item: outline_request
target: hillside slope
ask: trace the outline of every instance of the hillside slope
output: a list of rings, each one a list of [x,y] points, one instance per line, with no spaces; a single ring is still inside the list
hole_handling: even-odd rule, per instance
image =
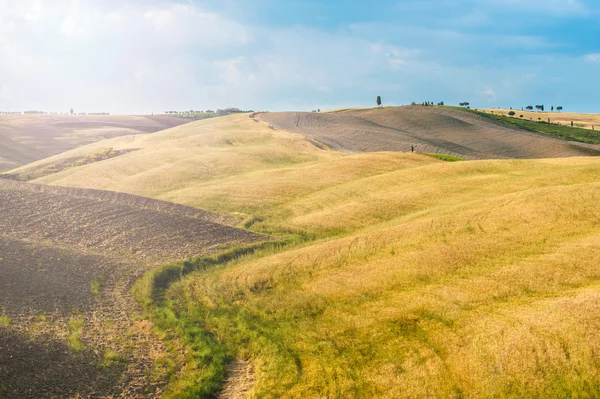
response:
[[[109,138],[127,135],[154,132],[187,123],[186,119],[164,116],[119,116],[37,115],[0,115],[0,172],[4,171],[54,155],[84,145]]]
[[[11,171],[15,175],[33,173],[37,170],[47,168],[66,159],[82,156],[109,147],[118,150],[137,149],[117,157],[78,167],[71,168],[37,179],[36,183],[75,187],[103,189],[130,193],[154,198],[165,199],[182,204],[201,207],[200,196],[193,192],[206,184],[250,172],[283,169],[325,160],[341,159],[343,154],[321,150],[299,135],[285,132],[277,132],[245,115],[234,115],[195,122],[153,134],[115,138],[76,149]]]
[[[202,321],[205,329],[223,341],[232,353],[251,358],[259,374],[254,392],[259,397],[377,397],[381,398],[462,397],[593,397],[600,396],[597,353],[600,342],[600,295],[598,290],[600,270],[600,215],[595,204],[600,196],[600,160],[592,158],[572,158],[551,160],[483,161],[418,165],[325,188],[297,200],[292,197],[275,213],[275,222],[331,237],[279,253],[255,256],[195,274],[172,286],[167,295],[171,312]]]
[[[18,169],[22,171],[103,148],[140,149],[119,157],[61,171],[38,180],[52,184],[111,189],[160,198],[230,214],[246,213],[246,226],[259,231],[300,238],[283,251],[276,247],[189,275],[169,288],[157,317],[169,316],[189,341],[206,334],[212,345],[191,344],[184,349],[196,362],[187,372],[220,369],[228,358],[249,359],[257,372],[255,391],[257,397],[532,397],[599,396],[600,380],[596,374],[600,304],[598,293],[600,218],[595,205],[600,197],[600,158],[586,157],[522,160],[484,160],[448,163],[419,154],[385,152],[348,154],[332,151],[300,134],[274,129],[241,115],[194,123],[151,135],[112,139]],[[352,117],[370,126],[404,123],[380,110],[354,110]],[[475,122],[454,122],[476,133]],[[548,152],[552,143],[571,144],[547,138]],[[188,382],[193,389],[199,388],[193,376]]]
[[[257,116],[262,120],[276,127],[308,136],[337,150],[351,152],[394,151],[410,151],[413,144],[416,151],[422,153],[440,153],[471,159],[536,158],[565,157],[591,155],[600,155],[600,146],[558,140],[553,138],[530,132],[508,128],[476,115],[441,107],[406,106],[371,109],[346,110],[329,113],[264,113]]]
[[[571,122],[573,122],[574,126],[586,129],[600,130],[600,114],[594,114],[570,112],[560,112],[556,111],[550,112],[543,112],[522,110],[514,109],[516,110],[506,109],[491,108],[482,110],[488,113],[492,113],[496,115],[500,115],[509,116],[509,112],[514,111],[516,118],[523,114],[523,119],[527,119],[535,121],[540,120],[546,121],[550,119],[552,123],[559,123],[562,125],[570,126]]]
[[[151,333],[151,324],[143,320],[129,292],[132,284],[142,273],[158,265],[199,255],[212,253],[224,247],[264,240],[262,236],[217,223],[228,219],[212,213],[145,198],[110,192],[41,186],[0,179],[0,354],[0,398],[80,397],[124,397],[139,398],[154,397],[161,392],[167,378],[156,366],[155,361],[165,354],[165,349]]]

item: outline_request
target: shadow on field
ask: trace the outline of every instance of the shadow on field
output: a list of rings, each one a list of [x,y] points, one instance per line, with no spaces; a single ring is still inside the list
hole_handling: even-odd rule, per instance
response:
[[[0,326],[0,399],[47,398],[55,397],[60,398],[77,396],[88,397],[111,396],[118,388],[118,378],[122,371],[119,367],[108,369],[99,367],[99,358],[89,351],[71,352],[66,344],[51,338],[31,341],[9,328]]]

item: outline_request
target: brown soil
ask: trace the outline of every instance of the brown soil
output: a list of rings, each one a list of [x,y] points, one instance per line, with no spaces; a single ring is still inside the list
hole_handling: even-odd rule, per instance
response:
[[[125,135],[156,132],[190,122],[182,118],[163,116],[95,116],[45,115],[0,115],[0,172],[9,170],[74,148],[106,139]]]
[[[492,121],[474,114],[445,108],[417,106],[404,106],[357,110],[350,110],[328,113],[264,113],[257,116],[261,120],[278,128],[305,135],[336,150],[351,152],[398,151],[409,152],[413,144],[418,153],[436,153],[452,155],[468,159],[537,158],[543,158],[600,155],[600,146],[569,142],[526,131],[513,129],[497,124]]]
[[[155,360],[165,356],[166,351],[151,332],[152,324],[143,318],[129,291],[134,281],[151,267],[168,262],[214,251],[221,245],[262,240],[262,236],[216,223],[218,215],[160,201],[109,192],[40,186],[0,179],[0,316],[8,317],[12,322],[0,324],[0,398],[100,397],[107,398],[148,398],[160,396],[165,383],[164,375],[156,367]],[[71,321],[75,318],[81,321],[80,341],[83,347],[76,349],[70,344]],[[106,353],[118,354],[117,358],[107,360]]]

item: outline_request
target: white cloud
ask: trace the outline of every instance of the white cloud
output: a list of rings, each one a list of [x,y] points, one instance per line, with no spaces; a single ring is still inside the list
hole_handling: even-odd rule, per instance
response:
[[[497,101],[497,99],[496,92],[492,89],[493,88],[487,87],[480,93],[482,94],[488,98],[488,99],[493,101]]]
[[[531,94],[538,83],[551,79],[549,67],[553,61],[527,58],[530,53],[551,52],[553,44],[542,37],[514,34],[463,33],[455,26],[424,28],[422,23],[411,25],[360,24],[327,30],[299,26],[279,27],[243,24],[222,13],[206,10],[195,2],[183,0],[134,0],[126,2],[114,0],[0,0],[0,108],[63,110],[126,112],[149,112],[170,109],[203,109],[231,106],[266,109],[310,109],[328,106],[368,105],[376,95],[382,95],[388,103],[406,103],[412,101],[467,101],[496,102]],[[474,10],[459,23],[476,27],[493,14]],[[505,0],[512,8],[541,6],[539,0]],[[579,2],[549,0],[549,6],[578,10]],[[559,61],[564,65],[582,64],[582,68],[594,69],[580,57]],[[588,54],[586,61],[598,61],[598,54]],[[572,74],[566,72],[568,88]],[[537,79],[525,78],[532,73]]]
[[[591,53],[584,56],[584,59],[589,62],[600,62],[600,53]]]

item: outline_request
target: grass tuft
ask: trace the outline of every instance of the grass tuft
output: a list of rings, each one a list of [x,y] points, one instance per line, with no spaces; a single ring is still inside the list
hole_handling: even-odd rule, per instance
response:
[[[450,155],[433,153],[427,153],[423,155],[426,155],[430,157],[448,162],[452,162],[463,161],[466,159]]]
[[[0,315],[0,326],[7,327],[12,323],[12,319],[5,314],[4,313]]]
[[[68,332],[69,334],[67,338],[68,345],[71,350],[75,352],[79,352],[84,350],[86,348],[84,344],[81,339],[81,335],[83,334],[84,319],[78,316],[72,316],[68,324]]]

